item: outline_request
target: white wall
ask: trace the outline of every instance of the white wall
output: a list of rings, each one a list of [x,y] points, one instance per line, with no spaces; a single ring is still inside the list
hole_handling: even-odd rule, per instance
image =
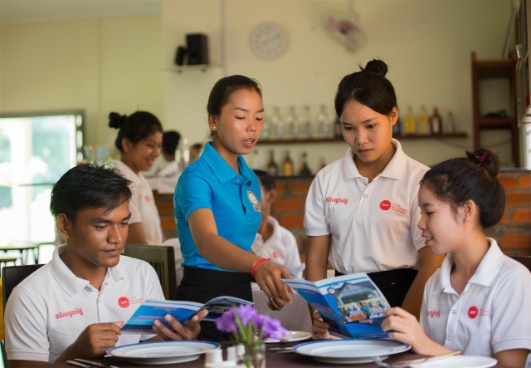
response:
[[[164,109],[163,86],[163,66],[161,16],[152,15],[118,18],[6,26],[0,27],[0,113],[31,112],[73,109],[83,109],[86,113],[86,141],[91,144],[112,144],[117,131],[107,126],[109,112],[116,111],[122,114],[128,114],[138,109],[150,110],[162,118]]]
[[[344,0],[163,0],[162,16],[152,15],[0,27],[0,113],[75,109],[85,109],[87,119],[87,141],[92,144],[112,144],[116,132],[106,126],[108,112],[130,113],[137,109],[150,110],[161,118],[166,128],[177,128],[192,142],[206,139],[207,133],[205,106],[211,86],[223,75],[246,74],[259,80],[263,85],[265,107],[309,104],[313,107],[325,102],[332,109],[334,93],[340,78],[373,58],[381,58],[389,64],[389,79],[394,83],[401,108],[411,104],[417,111],[421,103],[431,107],[436,104],[444,114],[452,108],[461,129],[469,134],[469,138],[440,141],[403,141],[406,152],[428,165],[471,148],[471,103],[470,52],[475,50],[480,59],[500,57],[511,9],[511,0],[360,0],[351,2],[367,38],[367,45],[355,53],[347,52],[323,27],[324,16],[348,14],[349,2]],[[256,25],[266,21],[279,22],[288,32],[289,48],[279,59],[259,60],[249,49],[249,33]],[[209,36],[211,58],[214,68],[176,73],[173,63],[176,47],[185,42],[185,33],[204,32]],[[324,156],[328,162],[343,155],[346,147],[344,143],[289,147],[296,164],[302,150],[308,151],[311,166],[315,171],[319,157]],[[259,146],[258,150],[264,162],[270,146]],[[502,144],[501,151],[509,151]]]
[[[305,103],[315,107],[325,102],[332,110],[335,91],[340,79],[375,57],[389,64],[388,78],[393,82],[402,108],[410,104],[418,111],[422,103],[430,109],[436,104],[445,118],[449,109],[453,111],[461,131],[467,132],[470,138],[439,141],[402,141],[406,151],[420,161],[430,164],[455,155],[462,155],[464,149],[471,149],[472,105],[470,67],[470,51],[476,51],[479,59],[500,58],[511,10],[511,0],[360,0],[350,2],[368,39],[366,45],[356,53],[349,52],[324,29],[324,20],[327,15],[349,15],[349,2],[329,0],[314,1],[306,0],[276,1],[257,0],[193,1],[177,1],[167,0],[163,2],[164,60],[167,69],[171,70],[176,47],[184,44],[185,34],[199,32],[209,35],[212,65],[224,65],[205,71],[166,72],[166,120],[175,126],[192,141],[204,139],[207,133],[205,106],[210,88],[220,76],[234,74],[244,74],[258,79],[262,83],[266,110],[274,104],[284,108],[293,103],[300,110]],[[253,55],[249,46],[249,33],[259,22],[278,22],[288,31],[289,49],[276,60],[262,60]],[[289,147],[296,164],[302,150],[309,152],[309,161],[313,169],[317,169],[319,157],[324,156],[328,162],[345,154],[346,144],[299,145]],[[263,163],[267,160],[267,153],[271,148],[278,149],[277,158],[284,153],[285,146],[259,146],[258,151]],[[499,148],[509,156],[508,145]],[[225,40],[224,59],[222,49]]]

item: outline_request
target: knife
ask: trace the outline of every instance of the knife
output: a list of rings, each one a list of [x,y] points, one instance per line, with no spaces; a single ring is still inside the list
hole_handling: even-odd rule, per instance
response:
[[[75,358],[73,362],[79,363],[84,365],[78,365],[78,366],[86,368],[94,367],[107,368],[121,368],[119,367],[114,365],[110,365],[99,362],[83,359],[79,358]],[[73,364],[71,365],[75,365],[77,364]]]

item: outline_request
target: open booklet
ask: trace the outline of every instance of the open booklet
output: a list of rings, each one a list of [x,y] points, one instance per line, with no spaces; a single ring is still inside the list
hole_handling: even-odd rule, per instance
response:
[[[283,281],[294,289],[313,307],[319,311],[324,321],[330,325],[330,331],[334,331],[348,337],[383,338],[387,336],[383,331],[380,326],[384,318],[384,312],[391,307],[385,297],[365,272],[329,278],[314,282],[300,279],[284,279]]]
[[[153,322],[157,319],[169,326],[164,320],[165,315],[170,314],[181,323],[183,323],[190,319],[195,313],[201,309],[206,308],[209,313],[203,320],[208,321],[212,321],[221,316],[224,312],[237,305],[246,304],[253,305],[251,301],[229,296],[220,296],[210,300],[204,304],[190,301],[164,300],[159,300],[147,299],[141,304],[129,319],[122,327],[122,332],[127,333],[154,333],[152,328]]]

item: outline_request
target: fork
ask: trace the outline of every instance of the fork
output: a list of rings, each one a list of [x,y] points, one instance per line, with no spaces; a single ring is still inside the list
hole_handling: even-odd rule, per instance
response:
[[[385,368],[394,368],[394,366],[385,362],[383,358],[379,356],[375,356],[370,358],[372,359],[372,360],[377,366]]]
[[[462,351],[452,351],[452,352],[436,356],[431,356],[431,357],[409,360],[401,361],[394,364],[391,364],[384,362],[384,358],[380,356],[371,357],[374,363],[380,367],[387,368],[402,368],[407,367],[414,363],[437,360],[449,357],[450,356],[460,355]]]

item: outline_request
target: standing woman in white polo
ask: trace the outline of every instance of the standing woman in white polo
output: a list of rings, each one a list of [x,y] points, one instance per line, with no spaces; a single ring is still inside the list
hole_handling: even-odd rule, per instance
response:
[[[109,113],[109,126],[119,130],[114,144],[120,153],[120,160],[113,160],[114,166],[120,171],[123,176],[132,182],[131,186],[132,196],[129,202],[131,217],[129,221],[129,233],[127,243],[157,245],[163,244],[163,235],[158,210],[156,206],[152,189],[146,178],[142,175],[141,171],[149,171],[161,153],[163,130],[162,124],[156,116],[146,111],[137,111],[130,115],[120,115],[114,112]]]
[[[339,84],[335,99],[335,109],[341,124],[343,138],[349,147],[344,157],[328,165],[319,171],[311,185],[306,202],[304,224],[307,237],[306,268],[306,278],[313,281],[326,278],[328,262],[335,269],[336,275],[366,272],[382,291],[392,306],[401,306],[418,316],[425,282],[440,265],[443,257],[436,257],[424,245],[420,230],[416,227],[420,214],[417,197],[419,182],[428,167],[407,156],[398,141],[392,138],[393,126],[398,123],[399,113],[394,88],[386,76],[387,66],[382,60],[373,60],[359,71],[345,76]],[[314,310],[314,338],[327,338],[327,328]]]

